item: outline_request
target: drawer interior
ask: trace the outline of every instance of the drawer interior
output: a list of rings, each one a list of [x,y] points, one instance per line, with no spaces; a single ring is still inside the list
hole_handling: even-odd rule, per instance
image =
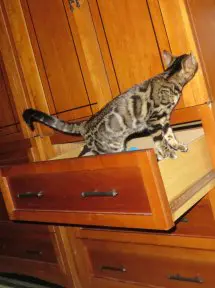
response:
[[[193,128],[181,130],[175,132],[176,137],[179,141],[188,145],[188,152],[185,153],[177,151],[177,159],[165,159],[158,162],[159,168],[172,214],[174,222],[181,216],[204,196],[210,190],[215,186],[215,173],[213,169],[212,160],[209,153],[203,129],[201,126],[197,128]],[[142,137],[130,140],[128,143],[128,149],[134,147],[138,149],[148,148],[153,148],[153,141],[151,137]]]

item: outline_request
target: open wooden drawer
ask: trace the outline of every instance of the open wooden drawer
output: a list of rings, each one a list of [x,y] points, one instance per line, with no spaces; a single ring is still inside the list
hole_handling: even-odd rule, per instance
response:
[[[117,154],[94,156],[34,163],[14,166],[2,169],[2,176],[1,186],[8,211],[11,219],[16,220],[38,221],[56,223],[64,223],[80,225],[93,225],[119,227],[134,228],[157,229],[167,230],[173,226],[175,221],[215,186],[215,176],[203,131],[199,128],[180,132],[178,138],[189,144],[189,152],[185,153],[178,152],[178,160],[167,159],[158,163],[152,148],[140,151],[126,152]],[[139,142],[144,146],[144,141],[148,147],[148,139],[135,142],[136,148]]]

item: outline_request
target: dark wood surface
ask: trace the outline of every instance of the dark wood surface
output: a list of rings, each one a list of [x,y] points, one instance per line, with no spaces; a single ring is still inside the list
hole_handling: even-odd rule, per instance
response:
[[[84,244],[92,266],[92,273],[94,277],[105,278],[137,283],[146,285],[159,286],[171,288],[180,287],[197,287],[200,283],[191,284],[190,280],[203,281],[202,287],[211,288],[214,282],[213,268],[214,266],[214,252],[208,251],[198,251],[190,249],[155,246],[151,245],[134,245],[100,241],[84,240]],[[170,280],[169,277],[179,276],[185,278],[186,281]]]
[[[0,223],[0,255],[11,257],[15,257],[19,258],[30,259],[37,261],[52,263],[57,263],[57,261],[52,243],[50,234],[48,230],[47,226],[29,224],[15,223]]]
[[[32,221],[89,225],[102,225],[107,226],[149,228],[167,229],[173,226],[172,217],[155,155],[152,149],[143,151],[129,152],[105,155],[100,155],[96,157],[88,157],[51,161],[27,164],[3,168],[2,172],[4,184],[2,188],[4,197],[11,219]],[[82,197],[82,192],[95,192],[96,190],[103,192],[114,190],[119,194],[114,197]],[[17,198],[18,194],[22,194],[28,192],[39,193],[42,190],[43,197],[23,198]],[[131,213],[133,213],[133,218],[129,218]]]
[[[195,237],[203,237],[214,238],[215,236],[215,220],[214,218],[212,208],[209,199],[205,197],[187,213],[182,217],[180,219],[177,223],[175,229],[173,229],[172,233],[173,235]]]
[[[15,176],[8,179],[9,188],[13,197],[15,209],[21,209],[52,210],[77,211],[102,212],[141,213],[145,214],[151,212],[143,182],[141,178],[141,174],[138,168],[132,167],[128,168],[99,170],[74,172],[63,172],[31,175]],[[36,197],[18,198],[18,195],[22,195],[28,192],[37,193],[42,190],[43,196],[40,198]],[[102,193],[111,192],[118,194],[115,196],[98,196],[100,191]],[[84,197],[83,193],[90,193],[95,191],[94,197]]]
[[[44,84],[47,102],[51,109],[51,113],[57,113],[65,111],[68,111],[64,116],[65,120],[71,120],[82,117],[88,116],[92,114],[83,76],[78,57],[71,29],[69,25],[68,18],[63,1],[58,0],[51,3],[47,1],[28,0],[23,3],[24,12],[30,32],[30,37],[33,38],[33,47],[35,52],[39,48],[40,53],[35,53],[36,59],[42,77],[41,78]],[[49,15],[49,21],[47,21],[47,10]],[[69,110],[76,109],[70,113]]]
[[[35,277],[49,282],[61,285],[64,287],[68,287],[66,286],[66,278],[60,270],[58,264],[53,263],[49,263],[32,260],[27,259],[19,258],[4,256],[0,256],[0,272],[5,273],[17,273],[23,275]]]
[[[0,191],[0,221],[7,221],[9,220],[7,211],[5,205],[2,194]]]

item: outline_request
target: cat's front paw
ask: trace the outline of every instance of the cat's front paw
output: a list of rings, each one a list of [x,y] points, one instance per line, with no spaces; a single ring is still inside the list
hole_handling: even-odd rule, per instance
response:
[[[187,152],[188,150],[188,145],[181,143],[179,143],[179,145],[178,150],[182,152]]]
[[[175,150],[177,150],[183,152],[187,152],[188,150],[188,145],[182,143],[178,143],[174,145],[171,147]]]
[[[175,150],[172,149],[168,146],[159,146],[161,147],[156,147],[155,152],[156,150],[157,160],[160,161],[166,158],[176,159],[177,157]]]

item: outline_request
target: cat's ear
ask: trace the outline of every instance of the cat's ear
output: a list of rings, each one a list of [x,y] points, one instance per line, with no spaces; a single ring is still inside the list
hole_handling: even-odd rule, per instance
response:
[[[189,70],[197,67],[198,65],[198,63],[195,57],[191,52],[186,59],[184,61],[183,65],[185,69],[185,70]]]
[[[163,54],[163,58],[164,64],[166,67],[169,67],[174,57],[171,53],[165,50],[164,50],[162,54]]]

